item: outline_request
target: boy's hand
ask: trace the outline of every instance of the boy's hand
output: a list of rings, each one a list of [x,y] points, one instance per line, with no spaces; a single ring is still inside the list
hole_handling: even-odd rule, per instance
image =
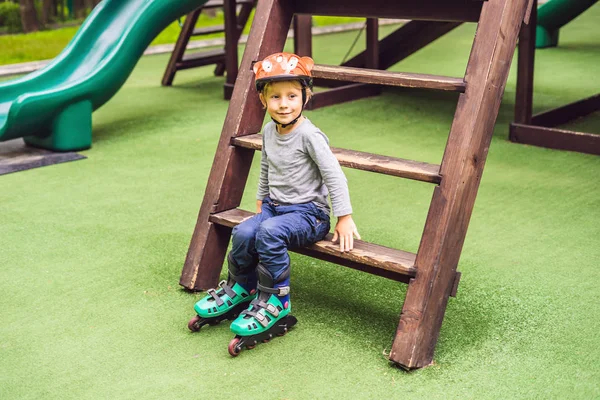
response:
[[[336,225],[334,230],[334,234],[332,240],[335,243],[339,239],[340,248],[340,252],[349,251],[353,249],[353,245],[354,237],[361,239],[356,226],[350,214],[343,216],[339,217]]]
[[[263,201],[261,200],[257,200],[256,203],[256,213],[261,213],[262,211],[262,205]]]

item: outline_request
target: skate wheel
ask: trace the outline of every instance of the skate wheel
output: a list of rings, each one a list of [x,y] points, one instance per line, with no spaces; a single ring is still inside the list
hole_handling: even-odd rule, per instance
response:
[[[201,317],[197,315],[195,317],[191,319],[188,323],[188,327],[190,331],[195,332],[199,331],[201,329],[200,322]]]
[[[277,336],[284,336],[288,331],[287,327],[285,327],[282,332],[277,334]]]
[[[250,350],[254,349],[256,346],[256,342],[253,343],[255,344],[250,345],[246,345],[246,348]]]
[[[242,349],[241,348],[238,344],[240,340],[239,338],[235,338],[230,341],[230,342],[228,346],[228,351],[231,356],[234,357],[238,356]]]
[[[263,343],[267,343],[270,342],[273,337],[273,335],[271,334],[269,334],[269,337],[262,340]]]

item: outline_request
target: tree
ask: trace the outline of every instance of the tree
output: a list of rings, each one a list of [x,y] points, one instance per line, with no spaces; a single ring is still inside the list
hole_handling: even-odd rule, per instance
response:
[[[41,21],[43,25],[46,25],[51,22],[52,19],[56,16],[55,12],[56,8],[55,0],[43,0],[42,3],[42,14]]]
[[[39,23],[35,7],[34,0],[19,0],[21,18],[23,29],[25,33],[37,31],[39,30]]]

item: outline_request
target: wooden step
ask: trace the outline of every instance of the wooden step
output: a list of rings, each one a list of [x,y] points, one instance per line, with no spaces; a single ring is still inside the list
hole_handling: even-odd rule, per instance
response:
[[[195,28],[193,32],[192,31],[192,36],[198,36],[224,32],[224,25],[220,24],[222,25],[218,25],[200,28]]]
[[[430,89],[446,91],[464,92],[466,85],[462,78],[457,78],[433,75],[397,72],[393,72],[381,70],[327,65],[317,65],[314,66],[312,73],[314,78],[319,78],[332,80],[353,82],[382,85]]]
[[[357,151],[335,148],[330,148],[342,166],[350,168],[375,172],[410,179],[438,184],[442,181],[439,173],[440,165],[402,159]],[[241,136],[232,138],[232,144],[236,146],[257,150],[262,150],[262,134],[251,134],[253,135]]]
[[[201,7],[204,9],[217,8],[221,8],[224,6],[223,1],[224,0],[210,0]],[[253,3],[254,0],[236,0],[236,4],[238,5],[245,4],[249,4]]]
[[[349,252],[339,252],[339,245],[331,242],[332,234],[328,234],[325,239],[307,247],[291,250],[298,253],[303,254],[377,275],[404,282],[415,276],[416,272],[415,264],[416,254],[386,247],[359,240],[354,240],[354,249]],[[209,221],[216,224],[232,228],[255,214],[239,209],[232,209],[226,211],[210,215]]]
[[[193,68],[225,61],[225,49],[216,49],[207,51],[190,53],[184,55],[181,61],[176,64],[177,70],[182,70],[184,69]]]

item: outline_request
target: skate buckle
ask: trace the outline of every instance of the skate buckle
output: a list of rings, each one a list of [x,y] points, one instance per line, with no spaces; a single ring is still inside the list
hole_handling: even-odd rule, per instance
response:
[[[223,287],[223,285],[227,284],[227,281],[225,280],[221,280],[223,281],[220,281],[218,285],[219,287]]]
[[[279,292],[278,291],[278,296],[280,296],[280,297],[288,295],[290,292],[290,288],[289,286],[286,286],[278,288]]]
[[[267,312],[268,312],[274,316],[276,319],[279,315],[279,310],[274,305],[269,303],[265,308]]]

